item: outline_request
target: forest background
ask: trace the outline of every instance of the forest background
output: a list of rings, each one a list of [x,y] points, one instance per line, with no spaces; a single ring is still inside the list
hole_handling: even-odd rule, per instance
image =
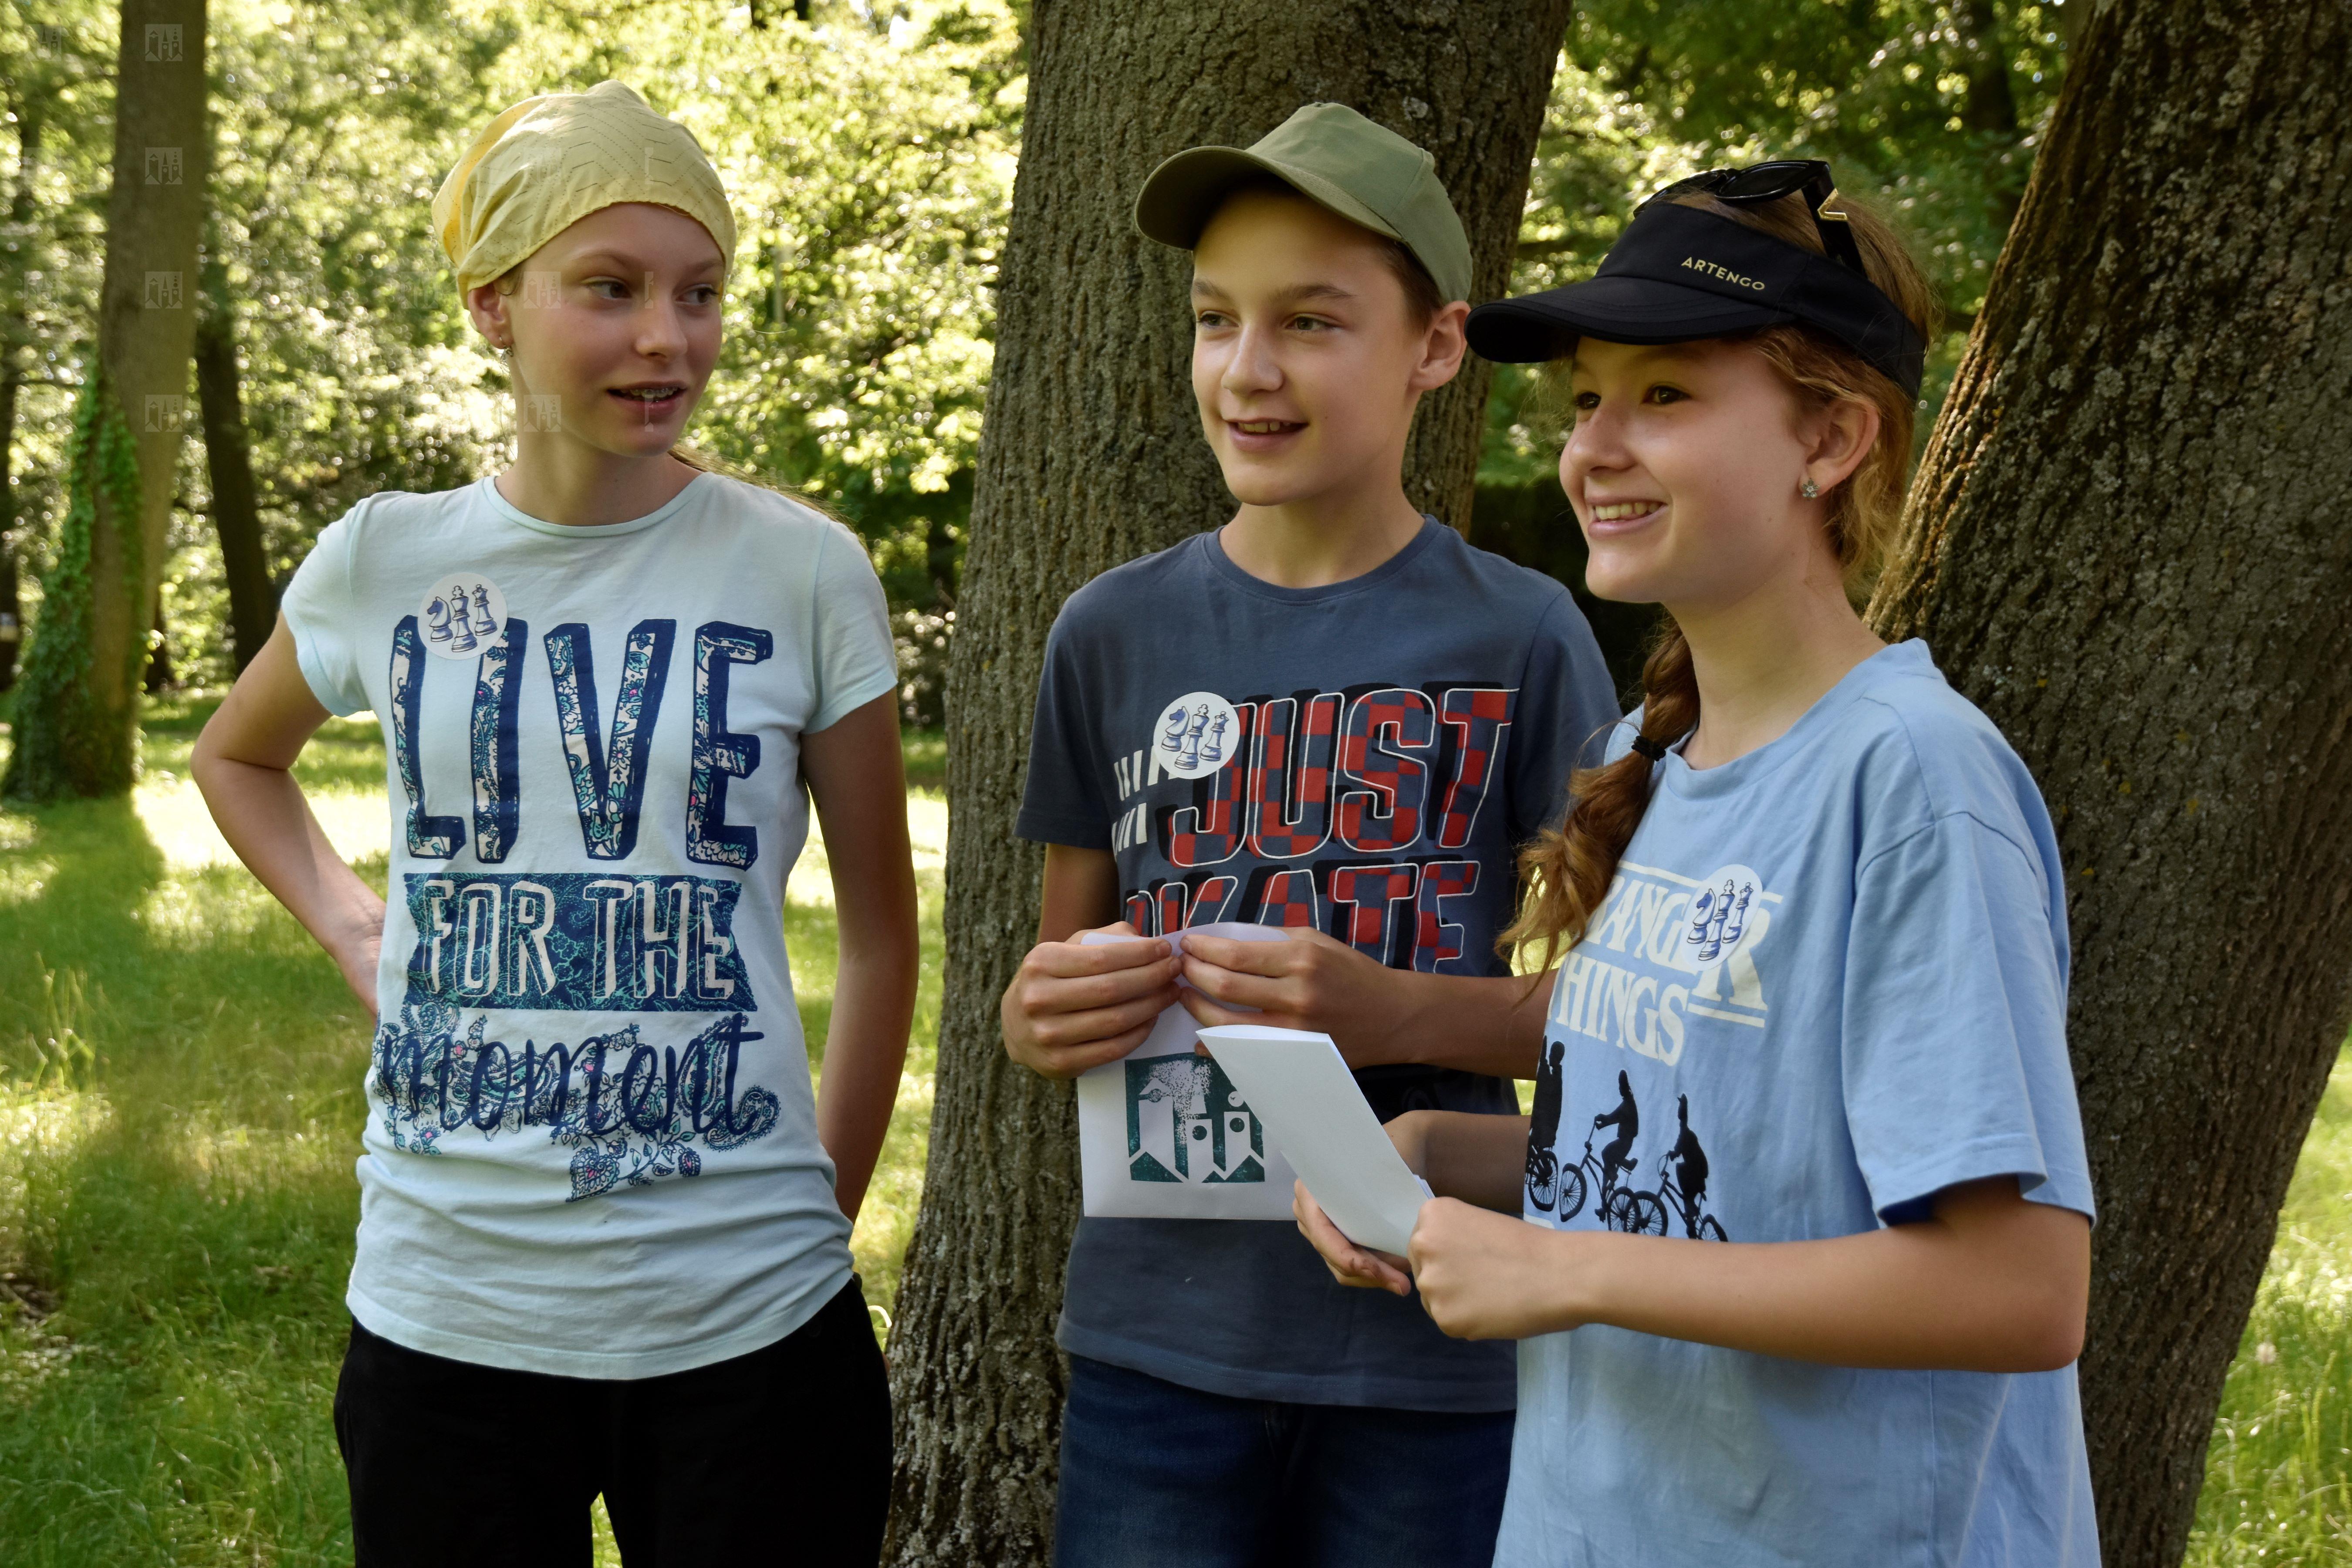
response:
[[[510,433],[505,374],[467,323],[427,220],[430,196],[472,129],[520,97],[621,77],[691,128],[720,166],[741,225],[725,353],[692,439],[748,471],[835,508],[866,539],[892,601],[910,723],[936,726],[994,328],[991,288],[1010,205],[1024,108],[1023,6],[1000,0],[819,0],[723,7],[671,0],[604,5],[219,0],[207,28],[213,145],[198,306],[205,342],[231,344],[235,400],[191,385],[149,689],[220,687],[236,667],[223,541],[254,540],[274,595],[326,524],[376,489],[446,489],[499,466]],[[1769,155],[1819,154],[1906,227],[1930,265],[1947,308],[1918,429],[1927,430],[2026,182],[2065,58],[2066,7],[1998,0],[1761,0],[1734,7],[1682,0],[1603,0],[1579,7],[1548,107],[1513,282],[1539,289],[1589,274],[1642,194],[1694,169]],[[9,0],[0,14],[0,90],[15,142],[0,260],[0,687],[8,685],[56,552],[74,401],[89,365],[105,234],[117,11],[90,0]],[[1472,539],[1580,586],[1581,546],[1551,475],[1552,456],[1521,418],[1526,376],[1506,371],[1491,398],[1474,515]],[[1630,677],[1646,614],[1586,602],[1622,675]],[[252,504],[210,481],[235,441],[249,452]],[[1234,126],[1241,144],[1271,127]]]
[[[720,164],[742,224],[726,357],[693,432],[698,444],[757,476],[826,503],[857,527],[888,590],[899,643],[926,899],[926,999],[884,1175],[857,1244],[877,1302],[892,1306],[921,1181],[939,978],[941,696],[996,331],[992,301],[1027,104],[1026,6],[995,0],[566,5],[355,0],[335,6],[217,0],[208,20],[204,247],[189,300],[200,315],[148,682],[145,773],[133,811],[97,801],[0,816],[0,1561],[334,1561],[342,1551],[338,1475],[319,1421],[349,1235],[348,1073],[317,1048],[350,1034],[342,999],[304,943],[219,854],[183,780],[188,740],[238,659],[233,601],[273,598],[326,523],[378,489],[444,489],[499,466],[509,437],[504,373],[467,326],[425,222],[428,199],[470,130],[518,97],[620,77],[692,127]],[[1598,0],[1578,7],[1551,89],[1512,270],[1522,290],[1587,275],[1643,194],[1692,169],[1767,156],[1819,154],[1911,235],[1944,300],[1918,428],[1930,429],[2026,185],[2087,0],[2033,5],[1997,0]],[[108,221],[119,12],[93,0],[0,0],[0,689],[58,566],[73,410],[90,376]],[[2352,1080],[2340,1071],[2323,1105],[2223,1405],[2191,1556],[2195,1562],[2351,1562],[2352,1384]],[[1504,371],[1486,415],[1471,538],[1581,587],[1581,551],[1523,374]],[[364,837],[381,831],[383,760],[365,730],[341,726],[313,748],[305,779]],[[797,882],[792,943],[821,1050],[825,918]],[[1622,679],[1631,677],[1647,613],[1584,600]]]

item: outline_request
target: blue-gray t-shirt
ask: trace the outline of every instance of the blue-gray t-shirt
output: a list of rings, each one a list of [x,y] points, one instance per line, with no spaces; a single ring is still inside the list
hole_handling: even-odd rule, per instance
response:
[[[1243,573],[1209,532],[1105,574],[1069,598],[1049,638],[1018,832],[1029,839],[1113,852],[1127,920],[1148,934],[1227,920],[1316,927],[1399,969],[1480,975],[1506,973],[1494,945],[1515,904],[1515,849],[1561,810],[1571,764],[1593,756],[1618,711],[1597,643],[1565,588],[1468,544],[1432,519],[1417,538],[1370,574],[1324,588],[1284,589]],[[1510,1347],[1446,1340],[1413,1301],[1338,1285],[1290,1222],[1084,1218],[1072,1250],[1058,1343],[1066,1351],[1210,1392],[1247,1398],[1447,1411],[1505,1411],[1515,1399]],[[1381,1119],[1423,1107],[1516,1113],[1510,1083],[1456,1070],[1402,1065],[1357,1075]]]
[[[1602,910],[1559,971],[1533,1113],[1524,1217],[1550,1226],[1651,1229],[1707,1244],[1837,1237],[1925,1216],[1938,1192],[1972,1180],[2014,1175],[2027,1199],[2092,1215],[2093,1198],[2063,1030],[2068,958],[2062,860],[2033,780],[1994,726],[1948,687],[1916,640],[1861,663],[1779,740],[1724,765],[1696,772],[1670,750]],[[1519,1414],[1496,1568],[1729,1568],[1803,1563],[1817,1568],[2090,1568],[2098,1549],[2074,1368],[2028,1374],[1828,1367],[1595,1325],[1521,1343]],[[1612,759],[1630,746],[1631,722],[1611,738]]]

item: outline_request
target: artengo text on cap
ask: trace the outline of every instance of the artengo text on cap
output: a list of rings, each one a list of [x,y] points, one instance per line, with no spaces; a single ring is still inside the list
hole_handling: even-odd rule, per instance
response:
[[[1681,267],[1706,271],[1722,279],[1739,286],[1760,291],[1767,288],[1766,282],[1733,271],[1710,261],[1694,257],[1686,257]]]

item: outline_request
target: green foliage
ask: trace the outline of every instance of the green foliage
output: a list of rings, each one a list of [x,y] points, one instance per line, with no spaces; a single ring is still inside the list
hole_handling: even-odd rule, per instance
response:
[[[68,452],[71,479],[68,504],[54,563],[44,578],[44,611],[23,661],[13,700],[15,743],[0,795],[30,802],[128,790],[134,776],[135,713],[126,700],[136,690],[148,649],[144,636],[128,637],[129,667],[110,679],[95,667],[94,629],[99,585],[93,571],[101,509],[116,538],[127,626],[138,627],[138,588],[143,544],[140,518],[141,483],[134,446],[121,409],[104,373],[93,372],[83,384]],[[104,699],[110,686],[127,705],[116,708]]]
[[[1010,201],[1024,90],[1013,12],[999,0],[919,3],[860,15],[846,5],[820,8],[815,25],[742,12],[717,14],[691,0],[656,0],[613,17],[550,15],[500,61],[501,96],[580,88],[618,75],[693,131],[723,174],[740,231],[722,360],[698,416],[693,439],[745,469],[830,503],[866,538],[895,604],[929,608],[951,598],[993,340],[992,278]]]

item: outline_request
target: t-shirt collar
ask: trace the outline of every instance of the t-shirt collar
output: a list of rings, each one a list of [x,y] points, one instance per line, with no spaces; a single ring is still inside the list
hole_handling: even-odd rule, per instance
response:
[[[1769,742],[1727,763],[1704,770],[1693,769],[1682,757],[1682,742],[1670,748],[1657,770],[1661,786],[1679,796],[1693,799],[1720,798],[1748,788],[1776,771],[1836,724],[1840,715],[1885,679],[1924,674],[1941,679],[1924,640],[1915,638],[1884,648],[1860,662],[1819,699],[1786,732]]]
[[[618,538],[661,525],[684,509],[705,488],[711,476],[698,473],[668,501],[644,516],[614,523],[595,525],[567,525],[549,521],[526,513],[509,503],[496,486],[495,476],[484,476],[474,487],[480,501],[500,519],[530,531],[551,537],[585,541]]]
[[[1336,583],[1304,588],[1286,587],[1261,580],[1236,565],[1222,548],[1221,529],[1212,529],[1198,536],[1202,555],[1213,572],[1230,585],[1259,597],[1289,604],[1307,604],[1339,598],[1378,586],[1402,572],[1445,528],[1432,515],[1423,513],[1421,531],[1396,553],[1368,573]]]

